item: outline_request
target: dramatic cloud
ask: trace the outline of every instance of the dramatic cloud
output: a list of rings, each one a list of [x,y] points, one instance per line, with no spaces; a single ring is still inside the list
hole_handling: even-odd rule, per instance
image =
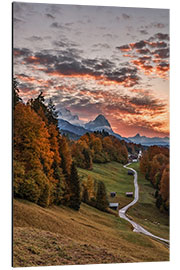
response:
[[[113,130],[124,136],[133,135],[138,132],[144,135],[159,135],[168,134],[168,114],[169,110],[168,95],[169,56],[168,11],[164,10],[103,7],[22,3],[14,3],[13,15],[14,19],[14,50],[13,54],[14,74],[19,83],[19,93],[24,102],[35,97],[42,91],[47,101],[51,97],[58,110],[66,108],[64,112],[68,119],[79,116],[80,121],[88,121],[93,119],[100,113],[106,116],[112,126]]]
[[[169,69],[168,63],[164,64],[164,59],[169,59],[169,34],[158,33],[153,36],[152,36],[148,39],[133,43],[127,44],[117,47],[115,48],[118,49],[122,52],[127,52],[129,53],[122,56],[132,58],[131,63],[135,65],[139,70],[143,71],[145,75],[156,74],[157,76],[165,79],[167,77]]]
[[[140,78],[137,74],[137,69],[134,67],[124,67],[120,68],[115,65],[112,61],[103,59],[84,59],[79,56],[79,51],[75,49],[66,50],[58,51],[56,55],[54,55],[45,51],[37,52],[30,55],[30,51],[23,49],[24,50],[15,51],[15,56],[26,56],[21,60],[29,65],[34,65],[42,67],[38,69],[45,72],[44,73],[54,76],[64,76],[93,78],[93,79],[98,81],[101,85],[115,82],[115,83],[124,85],[126,87],[131,87],[139,83]]]

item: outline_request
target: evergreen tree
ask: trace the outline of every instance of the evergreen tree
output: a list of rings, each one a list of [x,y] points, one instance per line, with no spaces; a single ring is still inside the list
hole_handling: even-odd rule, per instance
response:
[[[16,104],[21,101],[23,100],[19,97],[19,92],[18,83],[16,78],[13,78],[13,92],[12,93],[13,99],[12,103],[13,101],[13,108],[15,108]]]
[[[87,169],[91,170],[92,168],[92,159],[91,154],[89,149],[85,148],[84,147],[82,154],[83,152],[84,158],[85,169]]]
[[[70,191],[70,199],[69,204],[68,204],[70,208],[74,208],[73,209],[78,211],[80,207],[81,202],[80,193],[80,183],[78,173],[74,161],[71,166],[70,181],[71,186]]]
[[[86,186],[83,186],[82,200],[84,203],[89,203],[89,196],[88,191]]]
[[[49,123],[53,123],[57,128],[58,125],[58,115],[54,104],[53,103],[52,99],[49,99],[48,105],[47,108],[47,118]]]
[[[106,190],[105,184],[101,181],[99,181],[98,184],[96,199],[96,208],[97,208],[102,211],[105,211],[107,208],[109,204],[108,202]]]

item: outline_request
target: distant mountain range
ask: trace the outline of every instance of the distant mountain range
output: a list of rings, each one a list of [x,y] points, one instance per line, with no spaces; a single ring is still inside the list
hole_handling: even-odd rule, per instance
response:
[[[169,145],[169,138],[167,137],[162,138],[156,137],[151,138],[144,136],[140,136],[139,132],[136,136],[132,137],[125,138],[118,134],[113,131],[110,124],[106,118],[101,114],[97,116],[94,120],[84,124],[81,123],[77,115],[73,116],[69,110],[64,109],[64,111],[61,110],[59,114],[58,126],[61,132],[62,133],[68,135],[70,139],[74,140],[78,140],[80,137],[88,132],[101,131],[103,130],[114,136],[120,140],[124,140],[127,142],[132,142],[137,144],[141,144],[145,146],[158,145],[166,146]]]
[[[139,144],[146,146],[156,145],[163,146],[169,145],[169,137],[159,138],[161,137],[152,137],[152,138],[144,136],[140,136],[139,132],[138,134],[137,134],[133,137],[128,137],[128,139],[134,143]]]

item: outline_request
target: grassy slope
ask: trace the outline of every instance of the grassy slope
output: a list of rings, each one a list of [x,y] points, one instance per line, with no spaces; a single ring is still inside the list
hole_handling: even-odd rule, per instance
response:
[[[14,200],[14,267],[24,266],[47,265],[81,264],[116,263],[132,262],[155,261],[164,261],[169,260],[169,254],[168,249],[161,244],[147,237],[132,232],[129,224],[125,221],[113,215],[99,211],[87,205],[82,204],[80,211],[76,212],[65,207],[60,207],[54,206],[44,209],[30,202],[19,200]]]
[[[155,205],[155,200],[154,196],[155,190],[152,186],[151,183],[146,180],[139,170],[139,163],[132,163],[129,167],[135,168],[138,174],[139,194],[139,199],[138,203],[128,210],[128,215],[132,217],[139,224],[143,226],[152,233],[156,235],[164,238],[169,239],[169,219],[167,214],[161,213]],[[93,171],[82,170],[84,169],[79,169],[79,174],[84,176],[91,175],[95,179],[104,181],[106,185],[107,190],[108,194],[112,191],[116,191],[117,193],[116,201],[119,202],[120,208],[132,201],[132,198],[127,198],[125,194],[127,190],[128,191],[134,191],[134,185],[133,181],[134,177],[127,175],[127,169],[123,168],[121,164],[114,162],[105,164],[93,164]],[[113,199],[109,197],[109,201],[113,201]]]
[[[129,208],[128,214],[133,217],[133,219],[146,228],[151,232],[158,236],[168,239],[169,239],[169,218],[167,214],[165,213],[161,213],[157,207],[155,205],[155,200],[154,196],[155,190],[152,186],[150,182],[146,180],[139,170],[139,163],[135,163],[128,166],[134,168],[138,173],[139,195],[139,200],[136,205],[134,205],[130,210]]]
[[[169,250],[161,244],[145,236],[132,232],[130,225],[125,221],[113,215],[102,212],[85,204],[82,204],[79,213],[63,206],[59,207],[55,206],[45,209],[26,201],[18,200],[14,200],[14,266],[52,265],[75,264],[111,263],[132,262],[155,261],[164,261],[169,260]],[[114,162],[114,163],[95,165],[93,171],[79,170],[80,175],[84,175],[91,174],[96,179],[104,180],[108,192],[115,191],[118,193],[116,200],[120,202],[120,207],[127,203],[131,200],[125,196],[125,192],[133,190],[133,177],[127,175],[127,170],[120,165]],[[130,209],[129,214],[137,219],[141,225],[144,219],[149,216],[147,224],[147,228],[154,223],[149,221],[152,214],[152,210],[157,215],[153,219],[157,221],[161,218],[161,229],[165,232],[167,227],[166,222],[167,218],[158,214],[153,207],[153,202],[151,194],[153,188],[144,186],[148,189],[143,191],[149,194],[143,197],[144,203],[142,202],[139,207]],[[142,182],[142,186],[148,183],[141,179],[138,183]],[[154,224],[156,231],[158,226]]]

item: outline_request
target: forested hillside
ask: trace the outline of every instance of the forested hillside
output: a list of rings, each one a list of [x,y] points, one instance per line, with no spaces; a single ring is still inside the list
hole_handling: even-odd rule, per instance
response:
[[[77,141],[71,141],[66,137],[61,135],[58,126],[57,112],[51,98],[46,102],[42,92],[34,99],[29,100],[26,104],[20,98],[18,92],[18,85],[14,78],[13,107],[13,191],[15,197],[25,199],[34,202],[41,206],[46,207],[52,204],[64,204],[79,211],[81,201],[87,202],[91,201],[92,205],[102,210],[106,210],[108,206],[105,183],[90,178],[87,182],[80,179],[77,170],[77,166],[83,168],[90,170],[93,168],[93,163],[106,163],[112,161],[116,161],[123,164],[127,163],[128,158],[127,143],[121,141],[104,131],[100,132],[88,133],[83,136]],[[128,148],[134,151],[133,144],[129,144]]]
[[[164,210],[168,212],[169,210],[169,203],[170,205],[169,198],[169,149],[167,148],[155,146],[150,146],[144,153],[142,158],[140,162],[140,168],[141,172],[145,175],[146,179],[150,181],[156,190],[155,194],[157,207],[162,211]]]

